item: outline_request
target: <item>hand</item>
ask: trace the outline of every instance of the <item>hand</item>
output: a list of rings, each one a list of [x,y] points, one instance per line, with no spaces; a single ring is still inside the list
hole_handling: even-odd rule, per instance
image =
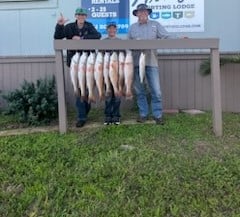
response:
[[[80,40],[81,39],[80,36],[73,36],[72,39],[76,40]]]
[[[65,18],[64,17],[62,13],[60,13],[60,16],[58,20],[57,19],[57,24],[62,25],[63,25],[70,20]]]

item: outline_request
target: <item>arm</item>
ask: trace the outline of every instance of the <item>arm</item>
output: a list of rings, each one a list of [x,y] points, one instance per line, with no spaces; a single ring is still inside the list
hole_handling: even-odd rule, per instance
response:
[[[54,39],[63,39],[65,37],[64,30],[64,25],[61,25],[57,24],[55,28],[54,37]]]
[[[101,37],[101,35],[91,23],[88,23],[88,34],[84,35],[83,38],[86,39],[100,39]]]
[[[132,29],[130,25],[127,35],[127,39],[133,39],[131,36],[131,29]]]
[[[64,29],[64,34],[67,39],[73,39],[74,36],[78,36],[79,38],[79,35],[77,31],[74,29],[76,29],[75,27],[75,23],[70,23],[66,25]]]
[[[172,37],[172,39],[176,38],[176,36],[166,31],[166,30],[159,22],[157,25],[157,37],[161,39],[165,39],[167,38],[171,39]]]
[[[55,28],[54,39],[61,39],[65,38],[64,24],[69,20],[65,18],[64,17],[62,13],[60,13],[60,17],[58,18],[57,23]]]

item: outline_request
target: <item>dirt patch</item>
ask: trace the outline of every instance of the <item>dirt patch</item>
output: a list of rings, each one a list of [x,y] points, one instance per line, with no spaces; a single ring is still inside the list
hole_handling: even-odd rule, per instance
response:
[[[53,126],[45,126],[39,127],[21,128],[5,130],[0,131],[0,137],[3,136],[25,135],[27,134],[34,133],[44,133],[54,131],[58,131],[59,129],[57,125]],[[73,131],[85,131],[93,128],[110,127],[119,127],[115,125],[104,126],[103,123],[104,122],[94,122],[90,121],[86,123],[86,125],[82,128],[76,128],[74,122],[68,124],[68,130]],[[127,125],[140,124],[142,123],[137,123],[135,119],[130,119],[132,120],[126,120],[122,121],[121,125]],[[156,123],[152,120],[148,120],[145,124],[154,124]]]
[[[33,133],[39,133],[43,132],[43,133],[51,131],[58,131],[58,126],[53,126],[49,127],[39,127],[23,128],[7,130],[0,131],[0,137],[2,136],[6,136],[21,135]]]

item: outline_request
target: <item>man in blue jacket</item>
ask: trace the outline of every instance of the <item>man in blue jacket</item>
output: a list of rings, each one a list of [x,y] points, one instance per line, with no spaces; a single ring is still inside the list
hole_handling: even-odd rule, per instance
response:
[[[55,28],[54,39],[65,39],[63,38],[70,39],[78,40],[91,39],[100,39],[101,35],[96,29],[93,25],[92,23],[86,21],[87,15],[87,9],[81,8],[77,8],[75,11],[75,18],[76,18],[75,22],[70,23],[65,25],[65,23],[69,21],[68,20],[64,18],[62,14],[61,15],[57,22],[57,24]],[[85,124],[87,119],[87,115],[90,111],[91,105],[87,100],[82,101],[81,102],[80,97],[76,97],[76,105],[78,113],[78,119],[76,125],[76,127],[83,127]],[[76,52],[76,50],[68,50],[67,53],[67,66],[69,67],[73,56]],[[81,50],[80,53],[81,55]]]

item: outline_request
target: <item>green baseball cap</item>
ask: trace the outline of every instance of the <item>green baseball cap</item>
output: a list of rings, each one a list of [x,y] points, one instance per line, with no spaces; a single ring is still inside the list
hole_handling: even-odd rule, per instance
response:
[[[87,9],[83,8],[77,8],[75,11],[75,15],[79,14],[83,15],[87,15],[88,12]]]

